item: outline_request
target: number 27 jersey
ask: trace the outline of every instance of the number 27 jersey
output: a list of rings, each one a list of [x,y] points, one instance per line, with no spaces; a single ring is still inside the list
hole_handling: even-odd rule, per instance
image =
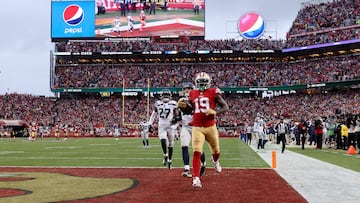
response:
[[[204,127],[208,127],[214,125],[215,125],[216,121],[214,116],[208,116],[205,114],[208,109],[212,109],[215,110],[216,106],[216,96],[217,94],[221,94],[221,91],[217,88],[209,88],[204,91],[196,90],[191,90],[189,93],[189,98],[193,106],[193,119],[191,123],[190,124],[191,126]]]
[[[160,100],[158,100],[155,105],[159,118],[159,125],[170,125],[170,123],[174,116],[174,109],[178,108],[177,107],[177,105],[176,101],[172,100],[171,100],[168,102],[164,102]]]

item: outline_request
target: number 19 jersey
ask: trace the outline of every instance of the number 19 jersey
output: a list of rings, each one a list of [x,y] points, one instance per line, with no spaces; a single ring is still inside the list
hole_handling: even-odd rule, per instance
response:
[[[189,93],[189,98],[193,106],[193,119],[191,123],[190,124],[191,126],[202,127],[208,127],[216,124],[215,116],[208,116],[205,114],[208,109],[212,109],[215,110],[216,106],[216,96],[217,94],[221,94],[221,91],[217,88],[209,88],[204,91],[196,90],[191,90]]]

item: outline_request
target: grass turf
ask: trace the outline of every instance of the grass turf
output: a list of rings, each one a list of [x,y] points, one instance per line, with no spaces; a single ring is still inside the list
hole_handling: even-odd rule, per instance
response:
[[[303,150],[300,148],[289,147],[288,149],[294,152],[320,160],[336,165],[352,170],[359,172],[360,172],[360,156],[359,154],[353,155],[349,155],[346,150],[344,150],[328,149],[324,148],[321,150],[316,149],[312,148],[306,148]]]
[[[162,162],[163,157],[159,139],[157,138],[150,138],[150,149],[144,149],[140,138],[120,138],[118,141],[113,138],[70,138],[66,141],[62,140],[56,140],[52,138],[46,138],[32,142],[24,138],[10,139],[12,138],[4,138],[0,140],[0,166],[42,166],[46,167],[67,166],[102,167],[163,167]],[[247,145],[236,138],[220,138],[221,150],[221,156],[220,160],[223,167],[236,168],[269,168],[265,161]],[[173,163],[173,167],[183,167],[181,147],[178,140],[174,146]],[[206,143],[204,149],[208,164],[212,167],[210,159],[210,152]],[[190,147],[190,155],[192,155],[192,150]]]

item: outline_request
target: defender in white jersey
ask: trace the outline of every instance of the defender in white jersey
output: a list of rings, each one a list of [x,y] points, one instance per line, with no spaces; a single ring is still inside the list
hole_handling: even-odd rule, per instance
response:
[[[149,140],[150,126],[148,122],[144,122],[144,121],[140,123],[141,136],[142,140],[142,141],[144,148],[149,148]]]
[[[256,119],[255,117],[254,125],[253,129],[255,134],[257,135],[258,139],[258,147],[257,147],[259,151],[264,152],[265,148],[264,149],[265,143],[265,131],[264,133],[265,127],[265,120],[264,122],[262,114],[258,113]]]
[[[116,123],[114,126],[114,134],[115,140],[118,140],[120,133],[120,129],[118,125]]]
[[[134,28],[134,21],[131,13],[129,11],[129,15],[127,16],[128,26],[128,31],[132,32]]]
[[[164,156],[163,160],[163,164],[168,166],[170,170],[172,167],[172,159],[174,140],[174,135],[173,128],[170,126],[176,123],[177,109],[177,102],[171,99],[171,91],[167,89],[163,89],[161,96],[161,100],[156,101],[154,110],[152,114],[148,123],[152,125],[155,119],[158,118],[158,136],[160,140]]]
[[[118,16],[116,16],[115,20],[113,22],[113,26],[114,26],[112,30],[112,31],[117,33],[119,37],[120,35],[120,28],[121,24],[120,17]]]
[[[183,163],[184,165],[184,170],[181,175],[185,177],[191,178],[193,176],[191,175],[189,162],[190,164],[190,158],[188,150],[190,145],[192,132],[192,128],[189,124],[192,120],[193,119],[192,112],[190,113],[181,111],[181,108],[179,108],[180,112],[179,110],[181,125],[180,136],[182,152]],[[194,89],[194,85],[190,82],[183,84],[182,92],[179,94],[183,96],[178,100],[181,101],[188,100],[188,94],[190,90]],[[200,177],[205,172],[206,164],[205,159],[205,155],[206,154],[202,153],[201,160],[201,164]]]

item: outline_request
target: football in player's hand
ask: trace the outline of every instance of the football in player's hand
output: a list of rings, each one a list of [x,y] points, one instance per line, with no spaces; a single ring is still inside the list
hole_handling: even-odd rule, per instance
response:
[[[185,99],[183,99],[178,102],[178,107],[182,113],[183,112],[185,114],[190,115],[188,114],[192,114],[193,108],[191,102]]]

